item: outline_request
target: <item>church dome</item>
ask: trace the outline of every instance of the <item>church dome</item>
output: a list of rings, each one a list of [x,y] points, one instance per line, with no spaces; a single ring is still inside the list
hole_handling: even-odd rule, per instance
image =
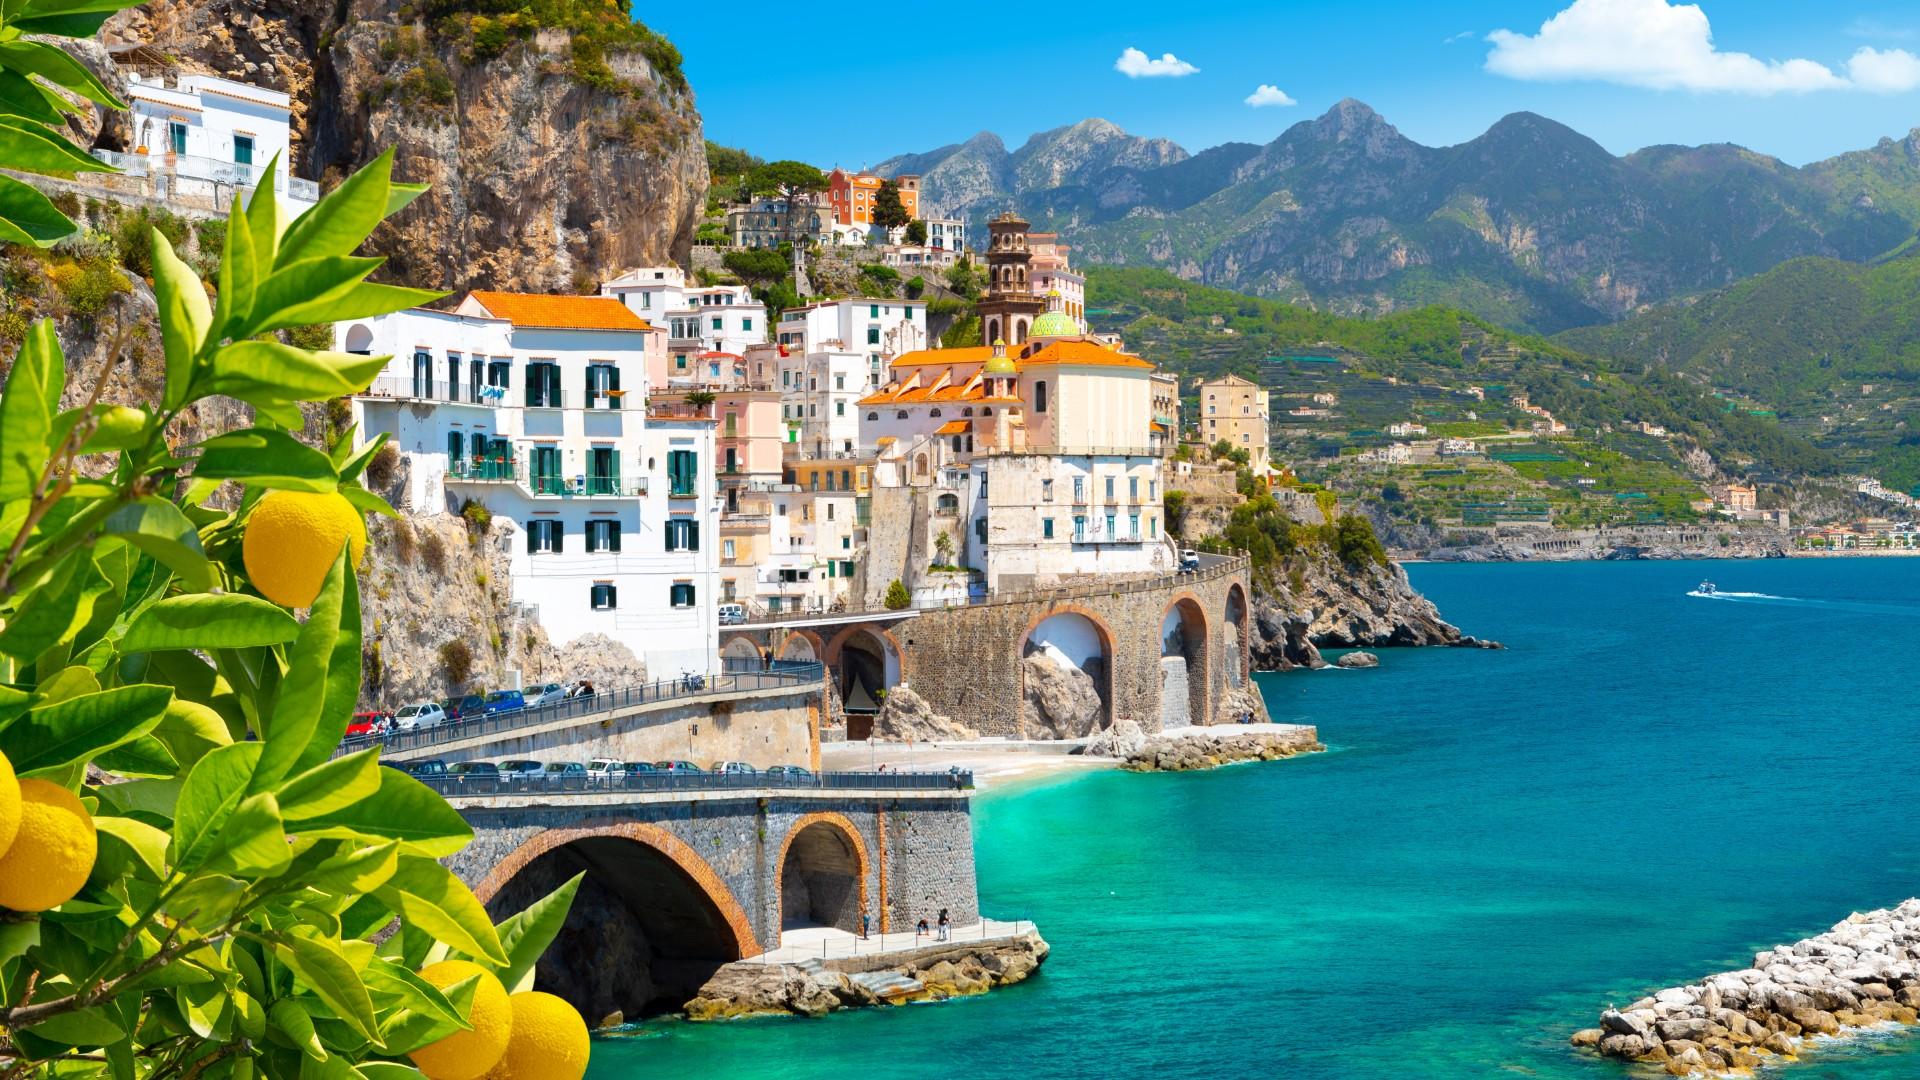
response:
[[[1006,351],[1004,339],[995,341],[993,355],[988,358],[983,366],[983,374],[991,376],[1010,376],[1016,374],[1016,365],[1014,360]]]
[[[1061,310],[1061,298],[1057,289],[1050,289],[1046,295],[1047,310],[1037,317],[1029,330],[1029,337],[1042,338],[1070,337],[1079,335],[1081,330],[1077,322]]]

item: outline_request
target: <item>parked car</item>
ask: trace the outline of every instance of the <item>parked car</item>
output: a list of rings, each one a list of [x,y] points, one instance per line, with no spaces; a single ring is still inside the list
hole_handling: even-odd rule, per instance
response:
[[[447,764],[442,759],[431,759],[405,763],[406,770],[415,778],[442,777],[448,774]]]
[[[377,733],[391,726],[394,717],[392,713],[384,711],[369,711],[354,713],[346,731],[347,736]]]
[[[497,786],[500,778],[498,767],[491,762],[461,762],[449,766],[447,771],[449,776],[458,779],[463,787],[491,789]]]
[[[497,767],[499,776],[503,779],[526,778],[543,776],[545,766],[542,762],[528,759],[515,759],[500,762]]]
[[[563,700],[567,694],[567,688],[563,683],[551,682],[528,687],[522,691],[525,702],[528,707],[551,704]]]
[[[1181,572],[1192,572],[1198,570],[1200,564],[1199,553],[1193,549],[1183,549],[1180,554],[1180,564],[1179,568]]]
[[[522,690],[502,690],[490,692],[485,695],[483,709],[485,716],[518,711],[525,708],[526,703]]]
[[[626,762],[626,769],[629,776],[644,774],[653,774],[660,771],[655,764],[648,762]]]
[[[738,761],[722,761],[714,763],[711,771],[716,774],[739,775],[757,775],[758,770],[746,762]]]
[[[602,779],[624,776],[629,770],[626,762],[614,759],[597,758],[590,760],[585,771],[591,776]]]
[[[681,775],[705,772],[698,765],[690,761],[678,760],[670,760],[654,762],[656,771],[670,774]]]
[[[804,767],[793,765],[774,765],[765,770],[765,775],[770,778],[784,777],[791,779],[811,779],[814,775],[811,771]]]
[[[722,603],[717,607],[718,624],[724,626],[744,624],[747,620],[747,614],[745,606],[739,603]]]
[[[585,786],[589,777],[586,766],[579,762],[547,762],[543,776],[546,783],[557,783],[567,786]]]
[[[438,726],[446,721],[446,713],[442,706],[435,702],[430,701],[403,706],[394,717],[394,726],[403,731],[423,730]]]
[[[465,695],[443,699],[439,702],[448,720],[474,719],[483,714],[485,702],[485,696],[479,693],[470,693]]]

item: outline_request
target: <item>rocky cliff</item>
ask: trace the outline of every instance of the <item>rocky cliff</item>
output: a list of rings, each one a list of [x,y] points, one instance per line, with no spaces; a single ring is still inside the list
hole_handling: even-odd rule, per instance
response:
[[[1325,666],[1319,648],[1486,644],[1467,636],[1442,618],[1435,605],[1411,586],[1404,569],[1396,563],[1348,565],[1329,553],[1311,553],[1294,562],[1301,572],[1267,589],[1256,586],[1253,607],[1254,630],[1251,651],[1255,669],[1270,670]]]
[[[686,258],[708,186],[701,123],[672,46],[629,19],[624,2],[601,9],[489,4],[483,16],[452,0],[156,0],[115,17],[104,32],[109,41],[153,43],[189,70],[207,71],[285,91],[294,98],[295,174],[334,182],[390,146],[396,148],[396,178],[432,184],[431,191],[376,232],[373,247],[391,259],[382,274],[418,286],[579,291],[628,266]]]

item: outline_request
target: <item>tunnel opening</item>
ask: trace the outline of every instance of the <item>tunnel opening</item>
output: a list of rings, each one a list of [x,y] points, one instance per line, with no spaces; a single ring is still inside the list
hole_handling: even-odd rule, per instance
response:
[[[826,822],[814,822],[797,831],[787,845],[780,870],[781,917],[783,930],[811,927],[830,927],[850,932],[859,932],[864,906],[863,888],[865,873],[862,854],[842,827]]]
[[[1167,608],[1162,620],[1160,663],[1162,729],[1209,724],[1207,695],[1206,632],[1204,616],[1198,604],[1190,598],[1182,597]]]
[[[618,1017],[628,1021],[682,1010],[722,965],[742,958],[741,944],[720,901],[668,854],[646,843],[620,836],[578,838],[535,857],[501,887],[485,906],[496,922],[526,908],[579,873],[585,873],[563,929],[536,964],[536,985],[569,1001],[594,1027]]]

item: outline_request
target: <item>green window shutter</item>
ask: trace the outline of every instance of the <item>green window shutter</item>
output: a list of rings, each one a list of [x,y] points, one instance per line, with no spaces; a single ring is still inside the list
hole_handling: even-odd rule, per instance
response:
[[[461,432],[454,431],[447,435],[447,447],[449,470],[458,471],[462,463],[463,443]]]
[[[528,406],[538,405],[540,398],[540,394],[544,387],[540,379],[540,372],[537,365],[529,364],[525,369],[524,403]]]
[[[620,494],[619,480],[620,476],[619,451],[615,448],[609,451],[609,473],[608,482],[609,492],[613,494]]]
[[[526,530],[527,550],[529,554],[538,553],[537,534],[543,522],[537,521],[529,522]]]
[[[687,523],[688,551],[699,551],[699,523],[697,519],[688,519]]]
[[[609,532],[610,551],[617,553],[621,551],[621,536],[620,523],[616,521],[609,521],[607,525]]]
[[[552,542],[551,550],[555,553],[562,553],[564,549],[564,523],[558,519],[549,519],[547,523]]]

